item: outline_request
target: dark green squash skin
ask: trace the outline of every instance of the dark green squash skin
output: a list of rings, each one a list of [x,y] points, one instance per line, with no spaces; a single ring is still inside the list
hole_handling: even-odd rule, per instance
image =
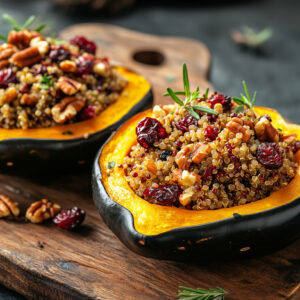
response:
[[[13,168],[24,167],[28,166],[36,168],[46,168],[65,169],[67,164],[75,166],[80,162],[91,163],[99,147],[109,136],[109,135],[128,119],[137,113],[152,106],[153,102],[153,95],[151,87],[146,95],[135,105],[118,121],[106,128],[97,132],[90,134],[88,138],[81,137],[77,138],[64,139],[64,140],[33,138],[11,138],[0,141],[0,167],[2,168],[6,167],[7,162],[13,162]]]
[[[285,205],[258,213],[243,216],[238,214],[239,210],[237,206],[236,212],[232,218],[197,226],[185,227],[172,230],[161,234],[148,236],[138,233],[135,229],[131,212],[111,199],[106,191],[101,179],[101,172],[99,164],[99,159],[104,145],[97,155],[94,162],[92,179],[93,195],[94,202],[100,213],[104,221],[120,240],[131,250],[141,255],[160,259],[177,260],[204,260],[213,259],[218,260],[244,258],[265,254],[280,249],[300,237],[300,197]]]

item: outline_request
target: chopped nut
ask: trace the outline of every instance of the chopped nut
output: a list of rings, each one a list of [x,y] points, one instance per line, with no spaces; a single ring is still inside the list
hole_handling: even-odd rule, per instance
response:
[[[26,212],[26,219],[33,223],[41,223],[49,219],[54,217],[61,209],[60,205],[54,203],[54,204],[49,201],[46,199],[42,199],[42,200],[32,203]]]
[[[65,60],[60,63],[60,67],[63,71],[68,72],[75,72],[77,68],[76,69],[76,65],[74,61],[69,60]]]
[[[255,126],[255,131],[257,136],[260,141],[264,141],[277,142],[279,141],[279,133],[273,126],[269,120],[266,116],[262,116]]]
[[[16,46],[16,47],[20,49],[24,49],[28,47],[30,45],[30,41],[34,38],[41,35],[38,32],[34,31],[24,30],[20,30],[22,31],[10,31],[9,35],[8,36],[8,43],[9,43]]]
[[[21,68],[32,65],[36,63],[41,60],[42,57],[41,56],[37,47],[31,47],[16,53],[11,57],[10,61],[14,64]]]
[[[179,198],[179,203],[180,201],[181,205],[185,206],[191,203],[193,194],[193,189],[191,188],[186,189],[182,194],[181,194]]]
[[[240,118],[236,117],[235,116],[232,120],[227,123],[226,128],[230,131],[234,133],[242,133],[243,135],[243,141],[246,142],[250,139],[251,136],[247,133],[247,130],[244,126],[243,128],[244,122],[245,121]],[[248,125],[244,124],[247,126],[250,126]]]
[[[30,44],[30,46],[36,46],[38,49],[40,54],[43,55],[47,54],[49,50],[49,45],[47,41],[46,42],[42,36],[38,36],[36,37],[31,39]]]
[[[4,195],[0,195],[0,218],[11,217],[15,217],[19,216],[20,212],[20,210],[17,203],[13,202],[9,197]]]
[[[111,69],[108,64],[106,64],[100,61],[101,62],[96,62],[93,68],[93,70],[95,73],[100,75],[104,77],[108,77],[111,73]]]
[[[26,94],[23,94],[20,100],[20,104],[23,105],[34,106],[38,101],[37,97],[35,95],[31,94],[24,93]]]
[[[190,155],[193,150],[193,146],[192,144],[184,147],[178,152],[175,158],[175,162],[176,162],[179,168],[179,169],[183,170],[187,170],[189,167],[192,161],[190,158]]]
[[[2,69],[6,67],[11,63],[9,63],[9,59],[16,51],[16,50],[14,46],[10,44],[5,43],[0,45],[0,69]]]
[[[196,182],[200,182],[201,180],[201,176],[198,175],[193,172],[190,172],[186,170],[183,170],[183,171],[177,168],[172,173],[172,179],[180,184],[180,185],[189,187],[190,186],[194,185]]]
[[[157,172],[157,168],[155,162],[151,161],[152,160],[147,160],[146,162],[146,166],[149,171],[154,174],[158,173]]]
[[[196,163],[200,163],[210,152],[211,148],[209,144],[205,143],[199,143],[194,146],[194,150],[192,151],[191,156],[192,162]]]
[[[57,104],[53,107],[51,111],[54,121],[60,124],[65,123],[66,121],[71,119],[75,117],[78,112],[85,106],[85,101],[78,99],[75,97],[65,97],[65,98],[61,100],[61,102]]]
[[[78,82],[67,77],[63,76],[64,77],[60,77],[57,84],[60,89],[66,94],[68,95],[72,95],[76,93],[81,87],[81,83]]]
[[[15,87],[10,87],[6,89],[5,94],[5,102],[7,103],[11,103],[17,96],[17,91]]]

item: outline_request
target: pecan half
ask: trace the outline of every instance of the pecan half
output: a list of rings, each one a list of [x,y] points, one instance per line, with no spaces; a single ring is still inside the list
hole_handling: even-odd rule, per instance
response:
[[[14,64],[21,68],[32,65],[36,63],[41,60],[42,57],[41,56],[37,47],[30,47],[28,48],[23,50],[16,53],[12,56],[10,61]]]
[[[255,132],[259,140],[261,141],[278,142],[280,137],[279,133],[273,126],[267,116],[262,116],[255,126]]]
[[[8,43],[9,43],[16,46],[16,47],[20,49],[24,49],[28,47],[30,45],[30,41],[35,37],[40,36],[39,32],[26,30],[22,30],[20,31],[10,31],[9,35],[8,36]]]
[[[60,205],[51,203],[48,199],[42,199],[42,200],[32,203],[26,212],[26,219],[33,223],[41,223],[49,219],[54,217],[61,209]]]
[[[16,50],[14,46],[10,44],[5,43],[0,45],[0,69],[2,69],[6,67],[11,63],[9,63],[9,59],[16,51]]]
[[[60,65],[59,65],[62,70],[66,72],[75,72],[77,68],[75,62],[70,60],[65,60],[61,62]]]
[[[76,93],[80,88],[81,87],[81,83],[78,82],[67,77],[63,76],[64,77],[60,77],[57,84],[60,89],[66,94],[68,95],[72,95]]]
[[[0,195],[0,218],[9,217],[16,217],[20,214],[20,210],[17,203],[13,202],[9,197],[4,195]]]
[[[236,117],[235,116],[232,120],[227,123],[226,128],[230,131],[234,133],[242,133],[243,135],[242,141],[246,142],[250,139],[251,135],[247,133],[247,129],[243,126],[245,125],[250,127],[248,122],[243,119]]]
[[[78,99],[75,97],[65,97],[65,98],[61,100],[61,102],[57,104],[53,107],[51,111],[53,118],[55,122],[61,124],[66,122],[66,121],[71,119],[75,117],[78,112],[85,106],[85,101],[80,99]]]
[[[193,150],[191,154],[191,156],[192,162],[196,163],[200,163],[210,152],[211,148],[209,144],[205,143],[199,143],[195,145]]]
[[[20,104],[23,105],[33,106],[38,102],[38,98],[34,95],[25,93],[26,94],[23,94],[20,100]]]

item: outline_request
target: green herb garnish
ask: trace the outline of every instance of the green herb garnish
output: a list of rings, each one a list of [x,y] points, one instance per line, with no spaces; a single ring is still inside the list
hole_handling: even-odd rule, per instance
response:
[[[114,168],[115,164],[115,161],[110,161],[109,163],[108,161],[107,168],[110,169]]]
[[[214,110],[204,106],[196,105],[192,105],[191,102],[196,99],[207,99],[208,93],[208,88],[205,93],[204,97],[201,97],[199,87],[197,87],[196,91],[192,93],[190,91],[190,87],[187,68],[185,63],[184,65],[183,63],[183,77],[184,91],[174,91],[170,88],[167,88],[168,93],[164,94],[164,96],[171,96],[172,99],[179,105],[184,107],[184,109],[188,111],[190,115],[199,120],[200,118],[199,114],[194,110],[205,112],[211,114],[218,115],[218,112]],[[186,99],[182,100],[177,96],[177,95],[184,95]]]
[[[54,83],[51,79],[52,79],[52,76],[50,75],[43,75],[42,80],[42,82],[40,86],[40,89],[48,89],[55,84]]]
[[[181,286],[179,286],[178,295],[178,299],[181,300],[209,300],[224,300],[225,298],[225,294],[227,294],[228,293],[221,288],[219,287],[212,289],[207,290],[199,288],[195,289],[187,287]]]
[[[278,128],[276,129],[280,132],[284,131],[280,128]]]
[[[10,23],[12,27],[13,30],[18,31],[26,29],[30,29],[28,28],[34,23],[36,18],[35,16],[31,16],[27,19],[23,25],[20,25],[11,15],[7,14],[3,14],[3,19]],[[47,25],[43,24],[41,25],[32,30],[39,32]],[[0,39],[6,41],[7,41],[7,37],[0,35]]]
[[[73,135],[74,133],[73,132],[68,130],[69,131],[65,131],[61,133],[64,135]]]
[[[241,93],[241,98],[236,97],[232,97],[232,100],[239,105],[236,110],[237,113],[239,113],[243,111],[244,110],[244,106],[246,106],[250,108],[252,110],[254,109],[254,105],[256,100],[256,96],[257,92],[255,91],[251,100],[247,86],[245,81],[242,81],[244,89],[245,95]]]

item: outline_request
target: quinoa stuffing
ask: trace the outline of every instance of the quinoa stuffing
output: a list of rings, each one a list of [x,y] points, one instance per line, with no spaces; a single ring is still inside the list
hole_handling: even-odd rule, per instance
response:
[[[75,36],[68,41],[64,41],[42,36],[40,32],[27,29],[16,28],[18,29],[10,31],[6,42],[0,45],[0,128],[20,128],[24,129],[31,128],[49,127],[59,124],[65,124],[77,122],[93,118],[115,101],[127,84],[127,80],[112,67],[107,57],[96,57],[96,44],[82,36]]]
[[[208,90],[202,96],[198,90],[194,93],[190,94],[186,68],[184,64],[184,78],[185,92],[174,92],[168,88],[168,94],[178,103],[174,105],[155,106],[153,110],[153,118],[147,117],[139,122],[136,129],[137,137],[137,144],[132,147],[123,165],[128,183],[137,195],[152,203],[195,210],[226,208],[259,200],[286,186],[296,174],[298,165],[294,159],[294,155],[300,148],[300,141],[296,141],[296,135],[285,136],[272,126],[272,121],[269,115],[259,115],[253,111],[256,93],[252,100],[244,83],[245,93],[241,98],[232,98],[216,92],[209,94]],[[185,95],[185,100],[181,100],[178,95]]]

